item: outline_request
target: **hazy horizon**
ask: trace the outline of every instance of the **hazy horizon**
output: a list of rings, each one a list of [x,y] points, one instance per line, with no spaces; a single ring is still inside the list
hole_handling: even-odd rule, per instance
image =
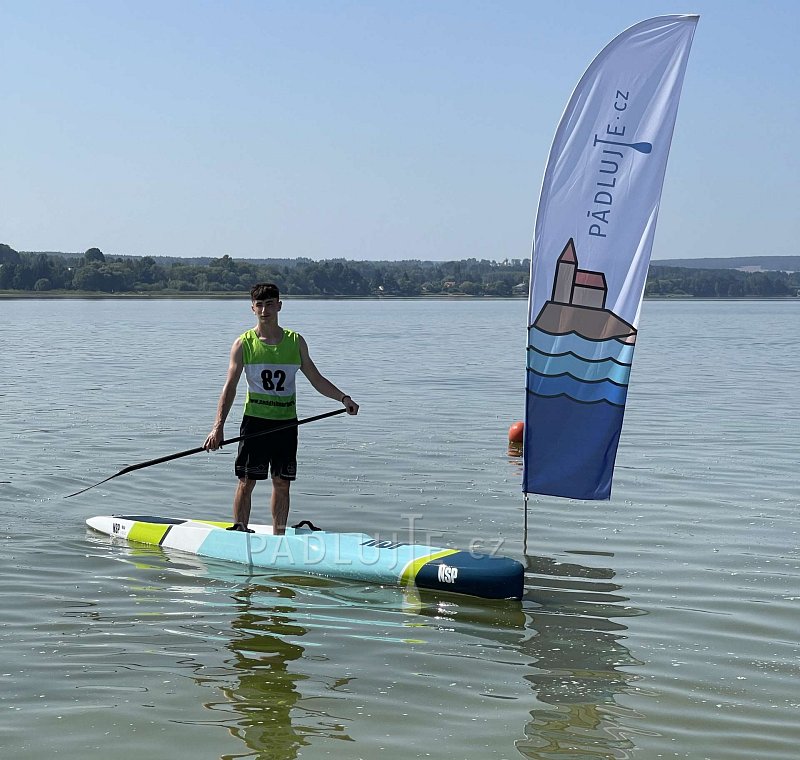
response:
[[[592,4],[571,0],[560,3],[443,1],[439,3],[275,2],[54,2],[0,0],[0,24],[6,63],[1,78],[6,103],[0,208],[0,241],[24,251],[84,250],[96,246],[109,255],[377,260],[528,259],[541,179],[557,122],[581,74],[605,43],[644,17],[692,11],[701,16],[690,59],[668,167],[652,260],[796,254],[800,166],[793,132],[800,109],[796,80],[800,51],[795,39],[800,7],[793,2],[698,0],[686,8],[657,0]]]

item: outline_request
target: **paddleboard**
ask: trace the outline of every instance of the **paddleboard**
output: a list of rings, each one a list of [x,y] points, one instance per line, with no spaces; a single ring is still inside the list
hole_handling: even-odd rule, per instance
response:
[[[86,522],[91,529],[110,536],[266,569],[361,581],[383,585],[401,585],[493,599],[522,599],[524,569],[521,563],[510,558],[482,553],[377,539],[362,533],[331,532],[309,527],[287,528],[285,536],[273,536],[272,526],[251,524],[252,534],[228,530],[231,522],[134,515],[91,517]]]

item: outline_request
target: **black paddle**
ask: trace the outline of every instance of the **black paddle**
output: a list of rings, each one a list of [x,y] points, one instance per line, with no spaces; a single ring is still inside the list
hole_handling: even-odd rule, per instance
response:
[[[192,449],[165,456],[125,467],[120,471],[101,481],[64,497],[69,498],[80,494],[122,475],[151,466],[206,451],[205,447],[197,447]],[[344,408],[295,421],[265,431],[237,437],[222,441],[220,447],[225,445],[287,429],[343,413],[348,410]]]

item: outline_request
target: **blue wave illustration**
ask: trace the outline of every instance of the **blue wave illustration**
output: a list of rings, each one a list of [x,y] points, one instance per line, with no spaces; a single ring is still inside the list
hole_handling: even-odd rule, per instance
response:
[[[528,368],[533,370],[542,375],[554,376],[568,374],[577,380],[592,382],[609,380],[619,385],[628,385],[631,368],[630,365],[619,364],[615,359],[609,358],[601,360],[587,361],[570,353],[555,356],[541,353],[532,348],[528,353]]]
[[[526,437],[525,452],[524,488],[526,492],[585,499],[606,499],[610,497],[615,457],[625,408],[605,402],[590,404],[577,402],[564,396],[548,398],[528,393],[526,400],[526,424],[530,431],[539,431]]]
[[[537,328],[530,328],[529,333],[529,339],[530,347],[535,349],[541,353],[552,355],[572,354],[587,361],[602,361],[610,359],[622,364],[631,365],[635,346],[615,339],[609,339],[601,341],[590,340],[573,333],[561,335],[554,335],[542,331]]]
[[[587,403],[607,402],[612,405],[624,407],[627,395],[627,385],[618,385],[608,380],[603,380],[595,382],[588,382],[576,379],[570,375],[564,374],[555,376],[538,374],[535,370],[528,370],[528,391],[538,396],[549,397],[565,396],[576,401]]]

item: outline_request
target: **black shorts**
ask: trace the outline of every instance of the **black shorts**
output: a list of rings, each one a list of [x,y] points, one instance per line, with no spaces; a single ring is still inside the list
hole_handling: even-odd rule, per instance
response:
[[[271,476],[291,481],[296,478],[296,457],[298,437],[296,425],[285,429],[240,441],[238,445],[238,452],[235,464],[235,473],[239,479],[264,480]],[[277,428],[288,424],[291,420],[272,420],[249,416],[244,416],[240,428],[240,435],[247,435]]]

